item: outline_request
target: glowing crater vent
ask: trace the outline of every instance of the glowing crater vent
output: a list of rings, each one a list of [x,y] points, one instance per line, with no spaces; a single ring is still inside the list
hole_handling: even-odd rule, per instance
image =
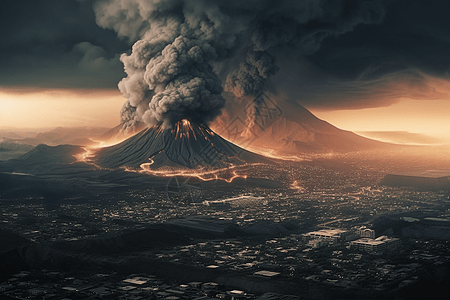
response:
[[[175,139],[182,138],[189,138],[192,134],[192,136],[196,141],[197,139],[195,132],[191,124],[186,118],[175,124],[175,128],[171,130],[176,132],[175,137]]]
[[[270,161],[266,158],[243,149],[234,144],[229,142],[213,132],[210,128],[203,124],[199,124],[183,119],[175,124],[170,128],[166,129],[161,126],[156,126],[147,128],[126,140],[114,146],[98,149],[93,157],[93,161],[101,167],[110,168],[128,167],[135,168],[143,168],[155,170],[162,167],[185,168],[191,169],[209,167],[220,168],[253,163],[269,162]]]

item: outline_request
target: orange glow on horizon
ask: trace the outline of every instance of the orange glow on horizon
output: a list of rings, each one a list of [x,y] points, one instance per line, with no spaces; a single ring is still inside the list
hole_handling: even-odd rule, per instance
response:
[[[74,127],[84,127],[95,126],[112,128],[120,123],[120,110],[126,100],[118,90],[74,90],[56,89],[23,91],[10,89],[0,89],[0,127],[33,128]],[[389,106],[383,107],[348,110],[326,110],[322,108],[306,107],[317,117],[330,123],[338,128],[355,132],[373,139],[391,142],[397,142],[393,140],[388,140],[366,134],[362,132],[401,132],[427,135],[439,139],[441,144],[450,144],[450,121],[448,117],[450,110],[450,99],[446,99],[450,93],[450,85],[447,81],[429,78],[427,82],[428,89],[420,90],[420,86],[414,89],[423,92],[424,99],[419,99],[417,94],[414,99],[403,97],[397,102]],[[198,138],[193,130],[188,130],[193,126],[187,119],[183,119],[175,129],[178,132],[177,136],[190,135],[194,134],[194,138]],[[399,89],[399,94],[407,88],[400,88],[394,84],[391,90],[396,91],[395,86]],[[274,157],[272,153],[262,153],[258,150],[261,154]],[[100,142],[102,146],[108,146],[113,144],[104,145]]]
[[[126,99],[121,94],[118,90],[66,90],[62,89],[42,90],[31,91],[27,93],[0,89],[0,127],[33,128],[58,127],[87,127],[91,126],[106,127],[114,127],[120,122],[119,113],[122,106]]]
[[[310,109],[313,114],[322,119],[341,129],[348,130],[355,132],[368,132],[372,131],[381,132],[385,131],[390,132],[405,132],[422,134],[442,140],[442,143],[450,143],[450,120],[449,116],[450,110],[450,100],[428,100],[430,101],[418,100],[404,99],[392,105],[387,107],[372,108],[356,110],[341,110],[327,111]]]

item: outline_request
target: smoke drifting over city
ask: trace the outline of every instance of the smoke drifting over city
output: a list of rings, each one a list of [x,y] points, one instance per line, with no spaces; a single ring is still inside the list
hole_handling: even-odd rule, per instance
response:
[[[358,25],[381,22],[385,11],[379,2],[371,1],[276,1],[217,1],[187,0],[153,1],[133,0],[125,1],[97,1],[94,5],[97,24],[103,28],[115,30],[119,36],[135,43],[130,54],[122,54],[121,58],[127,75],[119,84],[120,91],[128,99],[122,109],[122,131],[132,131],[138,122],[144,122],[149,126],[162,123],[167,127],[184,118],[199,122],[207,123],[219,115],[226,101],[222,96],[223,87],[237,98],[253,97],[260,91],[266,88],[267,80],[278,71],[277,56],[285,49],[292,49],[300,55],[311,54],[318,50],[324,39],[351,31]],[[254,102],[254,107],[249,110],[247,121],[251,124],[252,116],[258,115],[258,102]],[[225,74],[217,75],[211,63],[229,71]]]

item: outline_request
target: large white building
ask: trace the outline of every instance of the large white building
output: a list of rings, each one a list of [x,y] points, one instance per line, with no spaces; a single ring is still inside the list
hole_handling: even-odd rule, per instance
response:
[[[351,242],[350,244],[351,248],[369,252],[381,252],[387,250],[393,249],[399,246],[399,239],[397,238],[389,238],[386,236],[381,236],[375,239],[367,238],[362,238]]]

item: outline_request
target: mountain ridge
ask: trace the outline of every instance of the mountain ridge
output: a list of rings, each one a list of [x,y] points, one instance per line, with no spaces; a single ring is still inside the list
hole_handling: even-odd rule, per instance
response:
[[[240,103],[236,103],[226,108],[222,116],[218,117],[211,127],[217,132],[232,142],[242,145],[246,145],[256,150],[264,150],[268,149],[276,151],[279,154],[302,154],[306,153],[347,152],[387,147],[394,144],[381,142],[360,136],[353,132],[340,129],[324,120],[318,118],[306,108],[298,103],[275,97],[276,101],[269,98],[269,96],[263,93],[259,99],[263,98],[259,115],[255,117],[255,124],[250,131],[252,136],[245,138],[227,133],[227,129],[233,127],[228,124],[231,124],[238,118],[244,120],[248,116],[240,116],[233,112],[246,112],[247,108]]]

